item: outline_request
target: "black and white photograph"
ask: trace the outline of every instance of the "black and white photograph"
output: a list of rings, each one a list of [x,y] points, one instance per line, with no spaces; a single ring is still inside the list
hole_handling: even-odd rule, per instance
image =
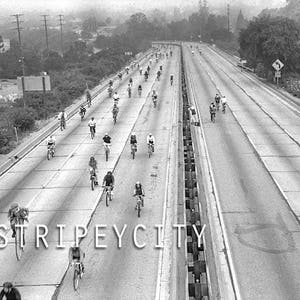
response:
[[[300,0],[0,0],[0,300],[300,300]]]

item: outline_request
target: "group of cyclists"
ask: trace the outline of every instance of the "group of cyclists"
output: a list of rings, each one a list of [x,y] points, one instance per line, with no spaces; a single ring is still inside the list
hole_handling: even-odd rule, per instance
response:
[[[221,104],[222,110],[223,114],[224,113],[226,112],[227,100],[225,96],[222,96],[222,97],[217,93],[215,97],[215,101],[210,104],[209,111],[210,109],[211,122],[215,122],[216,112],[219,111]]]
[[[8,214],[12,231],[12,237],[16,237],[16,224],[23,222],[28,221],[29,210],[25,207],[20,207],[18,203],[13,203],[10,208]],[[77,262],[80,263],[82,273],[84,273],[84,268],[83,261],[86,254],[80,249],[79,245],[74,244],[69,250],[69,264],[70,266]],[[111,171],[108,171],[106,175],[104,176],[102,184],[105,190],[110,188],[112,196],[115,182],[115,179]],[[95,180],[95,185],[99,185],[97,173],[98,171],[98,164],[94,156],[91,156],[89,160],[88,165],[90,172],[90,176],[94,176]],[[109,96],[113,98],[114,102],[112,111],[113,115],[118,114],[119,109],[118,106],[118,102],[120,98],[116,90],[112,97],[113,89],[112,90],[113,82],[109,81]],[[134,196],[142,198],[142,206],[144,206],[144,198],[145,194],[144,189],[140,181],[137,181],[134,186]],[[96,131],[96,121],[92,116],[88,124],[92,139],[95,135]],[[150,132],[146,139],[147,144],[152,150],[154,153],[155,138]],[[51,134],[46,141],[48,149],[50,146],[55,152],[56,138]],[[135,151],[137,151],[137,137],[135,132],[132,132],[130,139],[130,145],[135,147]],[[104,146],[110,148],[111,144],[111,137],[106,133],[102,139]],[[66,128],[66,114],[63,109],[60,116],[61,127]],[[86,108],[81,104],[79,111],[82,121],[86,113]],[[91,94],[87,89],[86,96],[88,108],[91,106]],[[152,98],[153,102],[156,102],[158,97],[157,93],[154,89],[152,92]],[[129,94],[129,89],[131,90],[133,83],[132,77],[131,79],[130,77],[127,89]],[[148,76],[150,72],[150,66],[153,60],[150,60],[145,74]],[[142,90],[142,86],[138,85],[138,93],[141,97]],[[162,66],[160,66],[157,76],[160,77],[162,70]],[[7,285],[7,291],[11,291],[12,286]],[[173,83],[173,74],[170,78],[171,86]],[[142,74],[142,68],[138,65],[141,76]],[[172,56],[172,50],[169,55]],[[128,73],[129,70],[124,70]],[[137,204],[134,208],[137,209]],[[158,56],[156,53],[156,59]]]

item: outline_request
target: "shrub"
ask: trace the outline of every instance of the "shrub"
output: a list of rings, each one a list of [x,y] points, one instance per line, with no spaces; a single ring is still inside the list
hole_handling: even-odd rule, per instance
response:
[[[32,108],[28,107],[22,108],[18,107],[14,107],[12,110],[12,117],[14,126],[18,128],[22,131],[31,130],[34,128],[36,116],[36,111]]]

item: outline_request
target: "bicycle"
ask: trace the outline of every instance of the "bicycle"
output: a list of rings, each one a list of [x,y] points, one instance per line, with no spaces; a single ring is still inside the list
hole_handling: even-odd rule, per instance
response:
[[[152,99],[154,108],[156,108],[157,104],[157,97],[156,96],[152,97]]]
[[[66,122],[63,118],[60,123],[60,128],[62,132],[66,127]]]
[[[218,102],[216,102],[216,110],[219,111],[220,107],[220,103]]]
[[[211,114],[211,122],[215,123],[215,118],[216,114],[217,113],[213,112]]]
[[[106,144],[105,143],[104,148],[105,153],[106,161],[108,161],[108,157],[110,152],[110,145]]]
[[[148,151],[149,159],[154,151],[154,145],[150,143],[148,145]]]
[[[113,112],[113,118],[114,124],[116,124],[118,112]]]
[[[23,251],[24,253],[25,239],[25,231],[23,227],[23,246],[21,242],[22,236],[22,232],[20,227],[15,227],[16,232],[15,237],[15,251],[17,260],[20,261]],[[18,220],[15,225],[20,224],[18,225],[23,225],[24,223],[24,219],[22,218],[18,218]]]
[[[135,158],[135,154],[137,150],[137,146],[134,142],[134,144],[131,144],[131,150],[132,158],[134,159]]]
[[[77,291],[79,287],[79,281],[82,277],[83,271],[82,263],[80,262],[74,262],[74,267],[73,284],[74,290]]]
[[[131,89],[129,89],[128,92],[128,97],[131,98]]]
[[[90,126],[90,129],[91,139],[94,139],[95,133],[95,127],[94,126]]]
[[[141,207],[145,206],[144,205],[144,200],[142,195],[133,195],[136,196],[137,200],[136,207],[134,208],[138,211],[137,212],[138,217],[140,217],[141,213]]]
[[[226,109],[226,103],[223,103],[222,106],[222,111],[225,115]]]
[[[106,204],[107,208],[109,205],[109,201],[112,201],[112,187],[110,186],[103,186],[104,190],[105,189],[104,193],[105,191],[105,196]]]
[[[48,146],[47,153],[47,159],[49,160],[54,157],[54,146],[52,145],[50,146]]]
[[[95,170],[91,169],[90,172],[91,189],[93,191],[95,187],[96,183],[96,175]]]
[[[142,94],[142,90],[140,88],[138,91],[138,95],[140,98]]]
[[[83,121],[85,114],[84,112],[79,112],[81,119],[81,121]]]

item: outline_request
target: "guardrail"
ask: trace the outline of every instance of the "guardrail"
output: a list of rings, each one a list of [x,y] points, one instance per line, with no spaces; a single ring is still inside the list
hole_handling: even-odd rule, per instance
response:
[[[60,121],[58,119],[54,119],[51,123],[47,125],[45,129],[39,132],[39,134],[27,143],[22,149],[13,151],[10,157],[4,163],[0,165],[0,176],[1,176],[17,163],[27,154],[40,144],[43,140],[53,132],[58,129],[60,125]],[[94,88],[91,93],[92,101],[101,93],[107,88],[110,80],[115,80],[117,76],[115,74],[111,76],[103,79],[102,79],[97,87]],[[76,113],[77,115],[79,108],[82,104],[86,104],[85,96],[84,95],[77,99],[81,100],[78,102],[73,104],[66,110],[67,118],[68,119],[72,118]],[[147,50],[137,61],[141,64],[151,53],[151,49]],[[117,73],[122,73],[122,75],[125,75],[124,67],[121,72],[121,70]],[[133,71],[131,68],[130,75]]]

